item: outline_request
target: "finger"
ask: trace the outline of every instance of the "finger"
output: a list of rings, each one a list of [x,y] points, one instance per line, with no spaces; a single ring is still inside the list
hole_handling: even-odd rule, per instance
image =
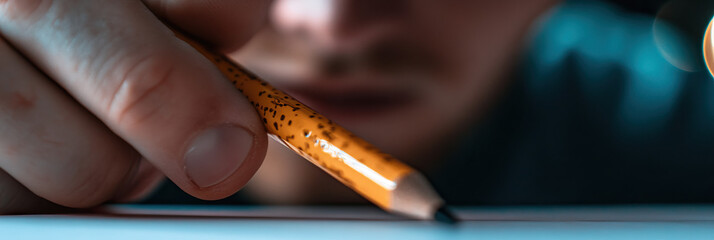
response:
[[[32,0],[41,3],[36,7],[24,8],[15,1],[0,2],[0,9],[24,13],[17,17],[0,14],[0,31],[27,56],[136,150],[186,192],[202,199],[216,199],[228,196],[241,188],[256,171],[265,153],[267,137],[256,113],[244,97],[236,92],[215,66],[188,45],[175,37],[140,1],[85,0],[61,1]]]
[[[116,190],[127,177],[134,165],[140,159],[138,153],[111,132],[93,116],[22,58],[0,38],[0,167],[37,195],[56,203],[71,207],[89,207],[103,202],[114,196]],[[0,188],[1,193],[11,194],[12,189]]]
[[[4,171],[0,169],[0,189],[3,189],[0,192],[0,215],[13,214],[43,213],[50,212],[57,212],[64,209],[60,206],[55,204],[35,195],[21,184],[14,179]]]
[[[153,12],[192,35],[198,37],[205,42],[211,43],[215,47],[221,50],[228,51],[232,51],[244,44],[264,23],[269,6],[272,1],[264,0],[143,0],[146,4]]]
[[[122,203],[140,201],[148,196],[156,190],[166,177],[163,174],[146,160],[142,159],[139,164],[137,169],[130,178],[130,180],[126,181],[124,186],[117,193],[113,201]]]

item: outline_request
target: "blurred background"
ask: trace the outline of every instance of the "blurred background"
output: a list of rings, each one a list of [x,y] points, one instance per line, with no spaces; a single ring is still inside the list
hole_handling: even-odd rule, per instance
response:
[[[449,114],[473,107],[469,104],[459,105],[465,99],[487,102],[490,98],[472,98],[479,94],[492,96],[478,84],[487,68],[477,70],[474,78],[463,81],[463,87],[452,92],[436,92],[446,103],[412,116],[405,122],[403,117],[350,124],[344,126],[381,148],[423,171],[449,203],[470,205],[535,204],[707,203],[714,201],[714,83],[705,66],[702,53],[703,38],[707,25],[714,15],[714,0],[685,0],[565,1],[536,22],[514,67],[506,69],[509,84],[493,103],[477,120],[447,122]],[[230,198],[213,202],[206,202],[188,197],[169,182],[145,202],[152,203],[208,203],[212,204],[257,203],[345,204],[363,203],[341,185],[304,161],[269,152],[266,162],[247,188],[252,197],[242,191]],[[279,57],[289,51],[280,52],[284,38],[273,28],[249,42],[246,53],[237,54],[239,62],[268,80],[284,80],[271,74],[294,69]],[[433,54],[408,54],[410,45],[395,41],[381,46],[375,57],[404,62],[387,66],[388,70],[419,70],[433,61],[410,61]],[[328,79],[372,79],[344,69],[350,62],[333,53],[332,58],[316,60],[334,70],[315,77],[318,81]],[[361,97],[342,101],[369,110],[374,102],[391,99],[376,97],[377,101],[360,102]],[[449,142],[437,147],[433,142],[442,143],[441,139],[421,132],[457,132],[447,137]],[[394,1],[394,6],[380,2],[364,2],[365,6],[386,7],[388,14],[405,2]],[[317,97],[317,101],[330,104],[345,97],[332,93]],[[369,65],[367,69],[391,81],[395,75]],[[495,12],[493,18],[475,19],[501,22],[506,29],[510,24]],[[498,27],[484,27],[474,20],[473,27],[499,34]],[[270,193],[309,193],[313,199]],[[370,8],[366,7],[353,16],[372,17]],[[476,37],[462,46],[481,45],[483,39]],[[451,12],[441,12],[430,17],[446,19]],[[441,50],[448,51],[452,42],[440,42]],[[484,65],[482,61],[465,62],[474,68]],[[475,51],[477,55],[488,51],[491,45]],[[452,24],[457,34],[460,28],[469,24]],[[255,60],[271,53],[264,64]],[[494,44],[504,39],[487,39],[486,43]],[[436,83],[448,77],[436,75]],[[360,27],[358,19],[349,23]],[[458,42],[459,35],[448,41]],[[465,61],[452,61],[455,66]],[[283,25],[294,26],[286,20]],[[458,91],[471,88],[472,92]],[[421,138],[432,142],[422,143]]]
[[[701,44],[705,29],[714,14],[714,1],[698,0],[631,0],[619,1],[609,0],[610,3],[617,5],[630,12],[644,14],[653,16],[658,21],[664,21],[671,24],[679,30],[686,39],[687,44],[693,48],[686,51],[701,52]],[[692,64],[703,66],[703,59],[699,53],[691,59],[686,61],[698,61]],[[702,68],[696,67],[697,71]]]

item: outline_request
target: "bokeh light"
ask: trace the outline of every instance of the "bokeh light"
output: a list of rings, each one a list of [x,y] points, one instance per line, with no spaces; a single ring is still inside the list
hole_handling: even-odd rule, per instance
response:
[[[708,0],[671,0],[662,5],[657,12],[655,20],[653,23],[653,36],[658,49],[664,58],[672,65],[682,70],[690,72],[694,72],[703,70],[705,65],[700,55],[701,37],[704,33],[706,27],[714,11],[714,1]]]
[[[703,52],[704,58],[706,65],[709,70],[710,74],[714,77],[714,35],[713,37],[714,31],[712,31],[712,25],[714,25],[714,19],[713,17],[708,26],[704,36],[703,48]]]

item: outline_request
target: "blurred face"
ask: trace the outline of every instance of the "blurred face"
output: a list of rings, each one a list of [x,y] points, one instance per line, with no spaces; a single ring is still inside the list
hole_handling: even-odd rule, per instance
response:
[[[269,25],[234,56],[238,61],[276,86],[385,151],[410,164],[422,168],[438,165],[440,151],[459,133],[470,127],[506,84],[507,73],[520,49],[527,31],[533,21],[553,4],[551,0],[518,1],[512,0],[456,1],[408,0],[276,0],[272,8]],[[271,156],[277,157],[282,155],[270,152],[263,172],[270,170]]]

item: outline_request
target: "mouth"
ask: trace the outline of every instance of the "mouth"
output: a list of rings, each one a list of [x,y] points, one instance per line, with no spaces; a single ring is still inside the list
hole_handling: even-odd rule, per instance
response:
[[[313,87],[304,87],[294,88],[283,88],[287,93],[318,112],[336,121],[341,122],[363,121],[372,118],[394,113],[400,109],[409,105],[416,99],[413,95],[406,91],[401,91],[378,89],[324,89]]]

